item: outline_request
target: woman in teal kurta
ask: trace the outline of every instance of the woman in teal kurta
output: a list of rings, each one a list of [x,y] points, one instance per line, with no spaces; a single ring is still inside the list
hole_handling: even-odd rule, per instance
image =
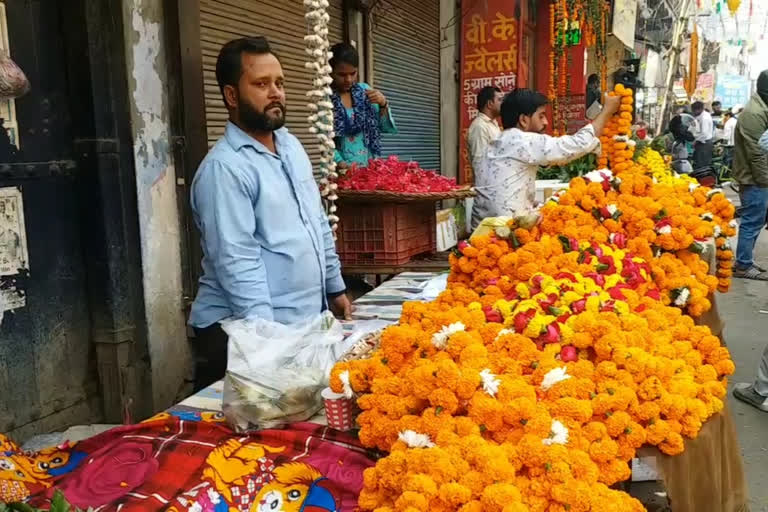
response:
[[[378,157],[381,153],[381,133],[397,133],[397,129],[386,97],[379,91],[372,88],[367,84],[358,82],[359,57],[355,48],[346,43],[339,43],[330,48],[334,56],[330,59],[333,92],[332,101],[334,105],[334,125],[336,149],[335,160],[350,165],[367,166],[369,159]]]

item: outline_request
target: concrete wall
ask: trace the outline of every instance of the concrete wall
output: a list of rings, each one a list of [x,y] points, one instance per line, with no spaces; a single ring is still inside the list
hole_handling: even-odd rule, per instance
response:
[[[442,174],[451,177],[457,177],[459,153],[459,105],[458,74],[459,46],[458,41],[461,19],[458,2],[454,0],[440,0],[441,54],[440,58],[441,80],[440,86],[441,104],[440,120],[441,124],[441,168]]]
[[[163,2],[156,0],[122,0],[123,10],[134,148],[137,197],[139,216],[144,296],[151,371],[153,405],[155,410],[166,408],[183,395],[185,380],[191,376],[191,359],[186,335],[181,268],[181,233],[177,199],[176,176],[170,140],[170,124]]]

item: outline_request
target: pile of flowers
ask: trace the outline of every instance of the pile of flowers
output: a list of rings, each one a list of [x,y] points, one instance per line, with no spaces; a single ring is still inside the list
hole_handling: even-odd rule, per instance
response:
[[[401,161],[395,156],[391,156],[385,159],[371,159],[367,167],[352,166],[343,176],[338,179],[338,187],[342,190],[378,190],[398,192],[418,192],[422,193],[435,192],[447,192],[460,188],[453,179],[442,176],[436,172],[422,169],[416,162],[407,162]]]
[[[733,208],[720,192],[704,189],[659,167],[658,154],[643,154],[637,161],[620,146],[607,158],[624,170],[614,173],[605,169],[571,181],[571,188],[544,206],[539,215],[520,215],[461,245],[452,257],[448,289],[431,303],[405,303],[399,325],[384,330],[378,349],[367,359],[337,363],[331,374],[331,389],[358,398],[361,443],[389,453],[365,473],[359,504],[363,511],[579,512],[613,510],[644,511],[638,500],[609,487],[630,477],[629,463],[641,445],[653,445],[668,456],[683,452],[686,438],[695,439],[705,421],[723,408],[728,376],[735,370],[728,351],[708,328],[693,321],[711,307],[709,296],[718,288],[726,288],[732,253],[727,244]],[[714,236],[718,276],[711,275],[700,249]]]

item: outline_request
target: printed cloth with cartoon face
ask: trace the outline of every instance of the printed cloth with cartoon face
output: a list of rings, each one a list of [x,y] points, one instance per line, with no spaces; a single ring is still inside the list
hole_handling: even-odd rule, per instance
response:
[[[361,446],[357,438],[320,425],[299,422],[281,430],[264,430],[247,435],[235,433],[223,423],[211,417],[206,421],[190,421],[174,415],[162,414],[141,424],[116,428],[79,443],[75,447],[65,446],[36,454],[22,454],[10,441],[0,438],[0,501],[25,501],[34,506],[47,508],[55,491],[60,490],[68,502],[83,509],[93,507],[102,510],[140,511],[166,510],[176,512],[339,512],[355,510],[358,496],[363,484],[363,471],[374,464],[375,456]]]

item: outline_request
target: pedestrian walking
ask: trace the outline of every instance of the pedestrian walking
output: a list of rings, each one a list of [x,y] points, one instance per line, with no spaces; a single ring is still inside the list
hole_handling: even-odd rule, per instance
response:
[[[739,118],[735,133],[733,176],[738,183],[741,202],[740,216],[741,220],[739,231],[734,277],[761,280],[768,280],[768,272],[754,263],[753,252],[758,237],[766,221],[766,213],[768,209],[768,156],[760,146],[759,141],[768,128],[768,69],[760,74],[757,85],[757,91],[746,105]]]

